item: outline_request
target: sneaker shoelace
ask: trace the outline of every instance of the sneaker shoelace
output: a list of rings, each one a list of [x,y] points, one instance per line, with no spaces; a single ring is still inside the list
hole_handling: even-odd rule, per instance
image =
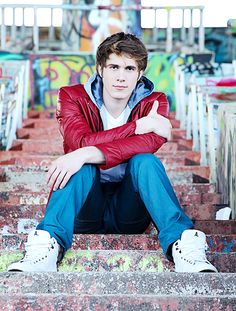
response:
[[[45,257],[52,247],[53,248],[55,247],[51,244],[53,243],[40,243],[34,244],[36,243],[31,243],[27,242],[26,244],[25,242],[25,254],[24,261],[35,261],[44,257]]]
[[[205,252],[208,248],[207,244],[203,245],[205,246],[195,244],[195,247],[193,247],[193,245],[185,242],[184,245],[180,243],[179,248],[181,251],[181,253],[182,257],[186,258],[190,263],[197,261],[203,262],[207,261],[206,254]]]

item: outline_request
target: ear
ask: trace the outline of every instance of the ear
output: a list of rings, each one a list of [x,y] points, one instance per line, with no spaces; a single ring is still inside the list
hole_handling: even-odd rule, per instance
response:
[[[143,74],[143,70],[142,69],[139,73],[138,80],[140,80],[140,78],[141,78]]]
[[[99,75],[102,79],[102,70],[101,66],[98,66],[97,69]]]

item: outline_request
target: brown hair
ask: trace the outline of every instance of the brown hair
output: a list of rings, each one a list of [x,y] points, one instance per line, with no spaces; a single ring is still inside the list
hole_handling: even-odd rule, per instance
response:
[[[148,54],[145,46],[135,35],[127,33],[127,34],[123,32],[119,32],[108,37],[100,44],[97,50],[96,57],[96,68],[98,73],[98,67],[101,66],[102,70],[105,66],[108,58],[113,53],[119,56],[125,54],[123,55],[127,55],[136,61],[139,71],[146,69],[147,63]]]

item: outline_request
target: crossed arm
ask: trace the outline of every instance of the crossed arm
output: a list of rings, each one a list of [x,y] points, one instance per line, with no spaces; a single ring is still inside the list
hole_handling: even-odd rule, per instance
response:
[[[78,148],[71,152],[60,157],[51,163],[47,175],[47,184],[55,190],[64,188],[72,175],[79,171],[82,166],[87,163],[90,164],[98,164],[102,167],[108,160],[104,155],[102,144],[93,145],[89,145]],[[136,154],[135,150],[135,146],[137,142],[137,135],[141,143],[143,143],[143,152],[154,152],[157,150],[151,150],[151,145],[154,145],[152,141],[156,139],[161,140],[161,145],[165,140],[170,138],[171,132],[171,124],[168,119],[157,113],[159,102],[155,101],[149,114],[135,121],[135,135],[125,138],[130,146],[134,146],[130,150],[130,154],[126,154],[124,160],[131,157]],[[123,139],[116,140],[117,149],[122,150]],[[142,135],[147,134],[149,135]]]

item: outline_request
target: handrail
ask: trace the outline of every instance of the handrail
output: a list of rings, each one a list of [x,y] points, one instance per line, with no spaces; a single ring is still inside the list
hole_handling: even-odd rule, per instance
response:
[[[0,78],[0,126],[0,149],[8,150],[11,148],[13,141],[16,137],[16,129],[22,127],[22,122],[23,118],[26,118],[28,105],[28,92],[29,70],[29,60],[23,60],[25,61],[19,60],[21,61],[8,61],[0,62],[1,72],[3,73]]]
[[[51,9],[52,12],[54,9],[61,9],[65,15],[73,11],[101,11],[122,12],[123,15],[128,11],[155,10],[155,18],[159,10],[167,10],[167,15],[166,42],[165,48],[167,53],[173,51],[173,39],[172,28],[170,22],[170,14],[171,10],[179,9],[183,11],[182,18],[182,27],[180,40],[184,42],[188,45],[194,45],[195,29],[193,26],[193,10],[198,9],[200,12],[198,34],[198,49],[200,52],[204,50],[204,35],[205,37],[203,22],[203,14],[204,6],[145,6],[136,4],[130,5],[96,5],[92,4],[86,5],[76,4],[78,5],[68,4],[36,4],[0,4],[2,20],[1,29],[1,48],[4,50],[8,48],[6,44],[8,26],[5,24],[4,15],[5,8],[11,8],[15,11],[15,9],[20,8],[24,10],[30,8],[34,10],[34,24],[32,27],[32,33],[34,52],[39,52],[40,48],[39,28],[37,20],[37,9]],[[185,10],[190,10],[190,25],[187,39],[186,32],[186,28],[184,25],[185,13],[184,15]],[[12,38],[11,42],[16,40],[17,28],[15,24],[15,12],[13,14],[13,24],[11,27],[11,33],[8,37]],[[48,38],[52,40],[54,37],[54,27],[52,23],[52,13],[51,15]],[[157,48],[157,39],[155,35],[155,29],[158,29],[155,23],[153,37],[153,43]],[[75,44],[72,49],[77,51],[81,48]],[[60,51],[62,46],[67,49],[65,42],[60,42],[61,46]],[[126,22],[122,23],[124,28],[126,28]],[[23,17],[23,28],[25,27],[24,22],[24,14]],[[72,19],[71,23],[76,22]],[[65,25],[63,26],[67,27],[70,25]]]
[[[83,5],[63,4],[59,5],[55,4],[0,4],[0,8],[53,8],[60,8],[66,10],[83,10],[87,11],[94,10],[112,10],[116,11],[125,10],[134,10],[139,11],[143,9],[164,9],[168,10],[175,9],[198,9],[203,10],[205,6],[146,6],[134,4],[135,5]]]

